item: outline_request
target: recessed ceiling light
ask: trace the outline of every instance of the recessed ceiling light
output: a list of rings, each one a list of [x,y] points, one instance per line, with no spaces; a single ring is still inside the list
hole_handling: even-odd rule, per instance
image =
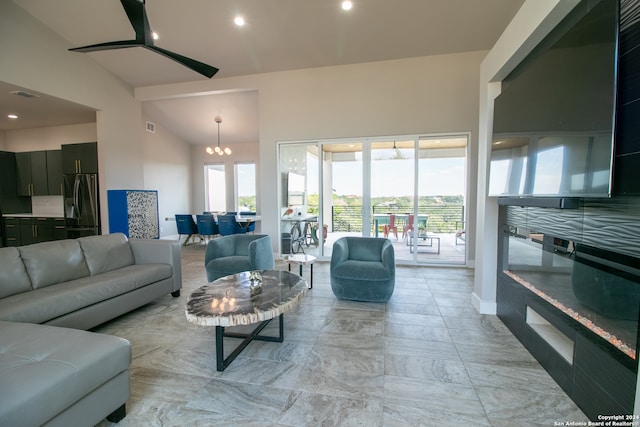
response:
[[[6,116],[10,119],[17,119],[18,117],[17,115],[13,114],[9,114]]]
[[[346,0],[341,3],[341,5],[342,9],[346,11],[351,10],[353,6],[353,3],[350,1]]]
[[[154,32],[152,32],[152,36],[153,40],[157,40],[159,39],[158,32],[157,34],[154,30]]]
[[[235,17],[234,20],[235,25],[240,26],[240,27],[245,25],[245,19],[241,16],[239,15]]]

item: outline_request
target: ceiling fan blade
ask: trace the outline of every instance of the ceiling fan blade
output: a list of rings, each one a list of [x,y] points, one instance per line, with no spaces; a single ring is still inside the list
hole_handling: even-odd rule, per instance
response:
[[[144,42],[137,40],[125,40],[123,41],[118,41],[101,43],[80,47],[74,48],[70,48],[69,51],[86,52],[90,52],[108,50],[128,48],[133,47],[144,46]]]
[[[158,53],[179,63],[189,68],[198,73],[210,78],[218,72],[218,68],[209,65],[201,62],[178,54],[158,47],[153,45],[144,45],[143,47]]]
[[[148,21],[145,8],[144,1],[134,0],[121,0],[121,3],[135,32],[136,40],[143,41],[151,41],[152,45],[151,30]]]
[[[69,49],[70,51],[85,52],[89,52],[136,47],[143,47],[160,54],[175,61],[200,74],[210,78],[218,72],[218,68],[209,65],[201,62],[155,46],[152,35],[145,8],[145,4],[144,0],[121,0],[121,3],[134,30],[136,39],[132,40],[118,41],[102,43]]]

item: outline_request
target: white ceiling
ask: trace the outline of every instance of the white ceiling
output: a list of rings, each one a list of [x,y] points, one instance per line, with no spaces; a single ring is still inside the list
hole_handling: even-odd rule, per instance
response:
[[[69,125],[73,124],[94,122],[96,118],[95,110],[81,105],[0,81],[0,131],[35,128],[39,127]],[[19,115],[19,119],[8,119],[7,114]],[[29,94],[34,96],[30,97],[15,95],[16,91],[23,95]]]
[[[146,8],[151,28],[160,35],[155,45],[209,64],[221,69],[213,78],[376,61],[490,49],[525,0],[353,0],[353,10],[346,12],[341,10],[339,0],[159,0],[146,0]],[[206,143],[216,131],[213,116],[222,116],[221,136],[228,132],[227,143],[257,141],[257,94],[249,92],[154,102],[145,106],[145,113],[191,143]],[[110,41],[132,39],[134,34],[120,2],[116,0],[14,0],[14,2],[69,42],[69,48]],[[164,57],[140,48],[77,54],[89,56],[133,87],[201,80],[206,78]],[[248,23],[243,27],[234,26],[233,19],[236,14],[242,14]],[[236,126],[238,134],[230,128],[236,120],[246,126]],[[248,115],[231,116],[231,112],[246,110]],[[254,130],[248,130],[246,123],[255,123]],[[204,136],[199,130],[206,130],[210,133]]]

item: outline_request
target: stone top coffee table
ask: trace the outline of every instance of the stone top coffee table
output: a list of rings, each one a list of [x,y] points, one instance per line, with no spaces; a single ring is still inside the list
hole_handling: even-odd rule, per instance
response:
[[[218,371],[223,371],[252,340],[283,342],[283,314],[298,304],[307,290],[307,282],[301,277],[288,271],[272,270],[261,270],[263,271],[244,272],[220,278],[193,291],[187,303],[186,316],[188,321],[199,325],[216,327],[216,354]],[[225,359],[223,348],[223,337],[244,338],[239,346]],[[279,336],[275,337],[258,335],[274,317],[279,317]],[[255,324],[259,323],[250,334],[225,333],[225,327]]]

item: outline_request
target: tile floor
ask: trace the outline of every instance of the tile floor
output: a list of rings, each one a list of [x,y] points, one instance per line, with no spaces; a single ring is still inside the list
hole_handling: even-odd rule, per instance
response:
[[[203,267],[204,245],[193,245],[183,249],[183,290],[180,298],[165,297],[95,329],[129,339],[132,344],[131,397],[127,405],[127,416],[117,426],[446,426],[553,426],[554,422],[587,421],[585,416],[496,317],[478,314],[471,305],[472,269],[398,267],[395,292],[388,304],[378,304],[338,301],[330,290],[328,263],[315,263],[313,289],[304,297],[300,306],[285,315],[285,343],[254,342],[222,373],[215,370],[214,329],[188,323],[183,312],[190,291],[206,283]],[[233,349],[234,338],[225,339],[225,350]],[[264,333],[277,333],[275,321]],[[112,425],[105,420],[100,427]]]

